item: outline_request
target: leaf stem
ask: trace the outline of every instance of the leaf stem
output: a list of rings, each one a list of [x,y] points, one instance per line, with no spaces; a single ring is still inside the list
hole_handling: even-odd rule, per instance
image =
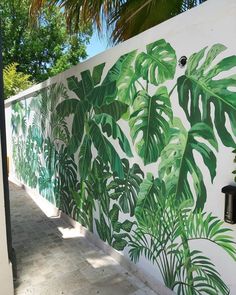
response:
[[[169,96],[170,98],[177,85],[177,83],[176,83],[169,93]]]

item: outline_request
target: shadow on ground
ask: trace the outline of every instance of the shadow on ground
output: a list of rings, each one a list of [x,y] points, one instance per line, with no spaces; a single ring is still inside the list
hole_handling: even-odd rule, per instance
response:
[[[15,286],[15,294],[18,295],[88,295],[154,295],[156,294],[137,278],[122,267],[112,258],[90,243],[83,237],[63,238],[64,234],[72,233],[69,225],[59,217],[51,219],[46,216],[37,206],[22,188],[10,183],[11,212],[12,220],[12,224],[13,246],[16,253],[18,273],[18,277]]]

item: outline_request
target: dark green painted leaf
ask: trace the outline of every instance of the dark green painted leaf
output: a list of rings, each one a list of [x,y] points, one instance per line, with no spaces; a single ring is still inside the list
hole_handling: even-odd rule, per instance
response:
[[[87,70],[82,72],[81,73],[82,83],[84,91],[86,98],[88,97],[94,88],[94,85],[93,80],[91,74],[89,70]]]
[[[102,227],[97,219],[95,219],[95,221],[97,232],[100,238],[104,241],[106,241],[106,238],[103,233],[102,228]]]
[[[192,55],[189,59],[186,73],[177,80],[178,88],[179,102],[192,126],[196,123],[205,122],[210,127],[214,125],[221,140],[225,146],[235,147],[236,127],[236,98],[236,92],[234,88],[236,87],[236,75],[226,76],[226,72],[235,67],[236,70],[236,56],[226,57],[216,64],[212,65],[218,55],[226,49],[225,45],[215,44],[209,50],[204,59],[206,48]],[[226,123],[228,117],[232,128],[232,133]],[[214,120],[212,115],[213,111],[215,116]],[[224,73],[224,77],[218,77]]]
[[[132,216],[134,215],[134,211],[136,203],[137,196],[139,192],[139,187],[141,183],[144,176],[143,172],[137,164],[134,164],[131,168],[129,165],[129,161],[126,159],[122,159],[122,162],[125,175],[124,179],[120,179],[117,175],[114,175],[114,180],[111,181],[108,186],[107,189],[109,192],[110,199],[111,198],[115,200],[118,200],[123,212],[128,213]]]
[[[125,239],[119,238],[118,237],[113,241],[112,246],[113,248],[119,251],[125,250],[124,249],[128,243]]]
[[[100,223],[102,234],[103,240],[106,241],[106,239],[108,243],[111,244],[112,240],[111,235],[111,231],[109,227],[106,222],[105,218],[104,217],[102,213],[100,216]]]
[[[118,222],[120,208],[119,207],[117,204],[114,204],[112,208],[109,213],[109,216],[108,216],[113,226],[114,226],[114,224]]]
[[[93,69],[92,78],[94,85],[94,86],[98,85],[101,81],[101,79],[104,67],[105,67],[105,63],[101,63],[103,64],[100,64],[94,67]]]
[[[114,231],[119,233],[121,229],[122,223],[118,222],[117,222],[113,224],[113,229]]]
[[[169,43],[162,39],[148,45],[147,46],[147,53],[142,52],[137,56],[135,64],[135,71],[137,75],[155,85],[158,85],[166,81],[174,78],[176,67],[177,62],[176,55],[174,50]]]
[[[99,114],[104,113],[109,115],[116,121],[117,121],[126,113],[128,109],[128,105],[123,103],[119,101],[113,101],[113,102],[109,104],[105,104],[100,107],[95,109],[96,114]]]
[[[202,139],[208,142],[210,146],[217,150],[217,142],[212,129],[206,123],[197,123],[187,132],[180,121],[176,119],[175,122],[176,129],[172,129],[172,134],[170,142],[163,151],[161,157],[161,162],[159,168],[161,178],[165,180],[168,192],[170,195],[174,194],[177,201],[190,200],[195,203],[195,210],[203,209],[206,199],[206,189],[202,173],[195,160],[193,152],[196,151],[201,155],[204,162],[210,173],[212,182],[216,174],[216,159],[215,152],[206,143],[202,142]],[[193,179],[194,195],[190,186],[189,176]]]
[[[129,232],[131,231],[132,227],[134,224],[134,223],[128,220],[126,220],[122,223],[121,227],[124,231]]]
[[[104,114],[96,115],[94,116],[94,120],[97,124],[101,124],[102,128],[102,131],[106,133],[108,137],[112,136],[113,139],[118,139],[121,149],[125,152],[128,157],[132,157],[133,156],[128,139],[127,138],[120,127],[116,122],[110,115],[103,113]]]
[[[109,83],[100,85],[95,87],[92,92],[89,96],[89,101],[91,101],[95,107],[100,107],[104,105],[104,104],[108,104],[115,100],[117,92],[116,82],[114,81]]]
[[[83,103],[84,102],[78,101],[74,116],[72,126],[72,131],[71,138],[68,145],[68,153],[70,154],[74,154],[77,150],[81,143],[82,137],[83,139],[84,130],[84,126],[85,114],[86,110]]]
[[[90,170],[92,157],[91,146],[92,142],[88,135],[86,134],[83,140],[79,153],[79,173],[82,180],[85,180],[87,177]]]
[[[77,96],[80,100],[84,100],[85,98],[85,93],[82,81],[78,81],[78,78],[74,76],[67,78],[67,82],[69,90],[73,91]]]
[[[168,142],[169,138],[170,122],[172,119],[172,111],[168,93],[166,87],[160,87],[157,91],[155,95],[151,97],[146,91],[139,91],[133,105],[134,110],[130,117],[130,121],[129,123],[131,130],[131,136],[134,142],[136,142],[136,150],[139,155],[143,160],[145,165],[151,163],[156,162],[159,157],[161,152]]]
[[[77,106],[79,102],[77,99],[67,99],[69,100],[65,100],[58,104],[56,108],[56,111],[59,117],[62,118],[68,117],[70,114],[74,114],[77,108]]]
[[[101,131],[98,126],[94,121],[90,120],[89,123],[89,134],[95,147],[97,150],[99,155],[105,163],[109,163],[113,172],[117,172],[118,176],[122,178],[124,177],[124,173],[122,163],[120,158],[118,154],[112,144],[108,141],[104,135],[102,135]]]

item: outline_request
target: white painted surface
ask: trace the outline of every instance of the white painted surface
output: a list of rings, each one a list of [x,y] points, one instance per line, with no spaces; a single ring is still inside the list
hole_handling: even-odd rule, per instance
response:
[[[193,53],[198,51],[206,46],[210,46],[216,43],[222,43],[228,48],[220,57],[236,55],[236,40],[235,36],[236,28],[236,0],[209,0],[200,6],[161,24],[115,47],[56,76],[17,95],[6,102],[6,106],[8,111],[11,102],[29,97],[36,91],[55,82],[64,82],[67,77],[74,75],[78,76],[81,71],[89,69],[102,62],[106,61],[106,68],[104,72],[122,55],[136,48],[140,51],[144,50],[146,45],[156,40],[163,38],[172,45],[176,52],[178,59],[185,54],[188,58]],[[220,189],[225,185],[232,183],[233,179],[231,172],[234,168],[233,159],[233,155],[230,150],[221,144],[217,156],[218,161],[217,168],[217,175],[212,185],[208,171],[199,158],[199,167],[201,167],[208,192],[208,197],[206,206],[206,210],[223,219],[224,205],[224,199]],[[231,289],[231,294],[236,294],[236,282],[235,277],[236,269],[236,265],[234,261],[220,249],[216,249],[212,244],[202,243],[197,246],[202,249],[212,260],[221,274],[223,279]],[[182,120],[184,124],[189,125],[182,110],[177,103],[177,95],[175,95],[172,102],[175,112]],[[152,274],[156,274],[157,270],[147,261],[143,259],[138,265],[147,273]],[[236,238],[236,225],[229,225],[225,225],[233,230],[232,235]],[[145,172],[147,167],[144,167],[140,159],[134,159]],[[176,77],[184,73],[184,69],[177,68]],[[11,130],[9,126],[7,130]],[[151,166],[148,167],[149,172]],[[11,146],[10,141],[8,146]]]
[[[13,286],[12,267],[10,262],[8,258],[7,244],[6,233],[5,210],[4,197],[3,184],[2,163],[1,147],[0,149],[0,294],[3,295],[13,295],[14,293]]]

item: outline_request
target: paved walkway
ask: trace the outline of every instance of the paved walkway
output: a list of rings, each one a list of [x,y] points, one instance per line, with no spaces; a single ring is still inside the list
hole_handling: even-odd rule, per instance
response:
[[[112,258],[97,248],[82,237],[63,239],[62,235],[58,228],[69,228],[69,225],[59,218],[53,219],[47,218],[27,194],[24,190],[10,183],[13,244],[16,252],[18,267],[18,279],[16,283],[16,295],[98,295],[157,295],[142,282],[122,267]]]

